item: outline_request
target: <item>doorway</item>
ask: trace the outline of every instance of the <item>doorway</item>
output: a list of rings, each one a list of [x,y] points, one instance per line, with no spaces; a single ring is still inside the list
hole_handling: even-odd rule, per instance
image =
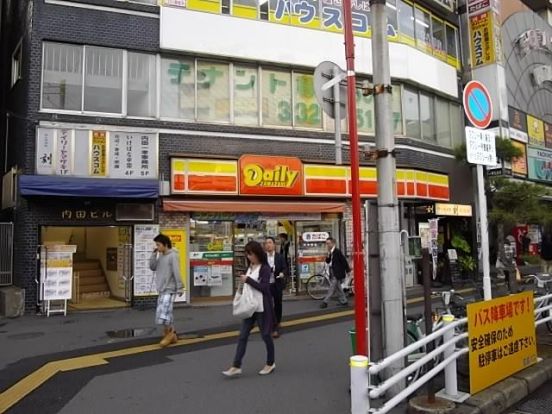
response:
[[[132,228],[127,226],[107,226],[103,227],[87,226],[72,227],[42,226],[40,235],[41,245],[48,247],[58,245],[76,245],[76,252],[73,256],[73,275],[71,289],[72,293],[68,305],[71,310],[84,310],[120,308],[130,306],[131,301],[132,265],[132,247],[131,242]]]

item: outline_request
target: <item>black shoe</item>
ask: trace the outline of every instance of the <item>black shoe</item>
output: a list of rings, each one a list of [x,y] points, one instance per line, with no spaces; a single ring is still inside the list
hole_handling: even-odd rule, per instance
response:
[[[328,304],[324,302],[323,301],[320,305],[320,308],[323,309],[327,308],[328,306]]]

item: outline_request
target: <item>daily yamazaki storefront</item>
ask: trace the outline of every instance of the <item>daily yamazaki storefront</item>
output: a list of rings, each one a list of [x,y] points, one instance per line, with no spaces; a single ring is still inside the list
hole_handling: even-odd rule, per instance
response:
[[[350,167],[303,163],[299,158],[251,155],[245,155],[238,159],[171,158],[171,196],[163,199],[163,214],[178,215],[188,228],[189,244],[191,297],[230,297],[234,291],[236,277],[245,270],[244,246],[250,240],[263,240],[268,236],[276,237],[278,249],[287,253],[293,278],[289,287],[291,292],[301,292],[308,277],[322,269],[326,252],[324,243],[327,237],[334,237],[344,246],[347,235],[346,224],[350,214],[349,198],[351,193]],[[410,169],[398,169],[397,174],[397,190],[400,197],[412,199],[445,201],[449,199],[448,176]],[[374,167],[361,167],[360,172],[362,198],[374,198],[377,194],[376,171]]]

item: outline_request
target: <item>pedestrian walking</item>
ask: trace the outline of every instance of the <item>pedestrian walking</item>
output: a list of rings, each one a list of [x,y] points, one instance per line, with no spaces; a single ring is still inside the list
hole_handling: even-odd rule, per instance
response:
[[[160,234],[153,239],[157,246],[150,258],[150,269],[156,273],[156,285],[159,296],[157,302],[155,323],[164,327],[163,337],[160,343],[160,347],[167,347],[168,345],[176,343],[178,339],[174,326],[173,304],[177,295],[182,297],[183,291],[183,285],[181,280],[179,254],[173,249],[170,237]]]
[[[328,238],[326,241],[326,245],[328,250],[328,254],[325,261],[329,266],[331,284],[328,293],[320,306],[322,308],[326,308],[330,299],[331,299],[334,294],[338,294],[338,305],[344,306],[348,306],[348,301],[342,287],[342,283],[346,276],[351,270],[348,262],[344,255],[336,246],[336,241],[332,238]]]
[[[273,303],[270,286],[270,280],[272,272],[267,260],[267,256],[260,243],[253,241],[249,241],[245,247],[245,253],[249,263],[248,269],[245,275],[240,275],[241,282],[247,284],[254,289],[262,293],[262,302],[258,304],[257,310],[251,317],[244,319],[243,318],[236,351],[232,366],[227,370],[221,373],[228,377],[232,377],[242,374],[242,360],[245,354],[250,333],[256,322],[266,347],[267,355],[265,366],[259,371],[259,375],[267,375],[272,373],[276,369],[274,343],[272,337],[272,329],[275,321]]]
[[[275,322],[272,334],[273,338],[278,338],[280,335],[281,324],[283,308],[283,293],[286,287],[287,267],[284,256],[275,252],[276,245],[274,237],[267,237],[265,240],[265,251],[267,255],[267,260],[272,272],[270,282],[271,293],[273,297],[274,304]]]
[[[552,274],[552,233],[547,233],[544,237],[541,246],[541,257],[544,262],[544,271],[549,274]]]

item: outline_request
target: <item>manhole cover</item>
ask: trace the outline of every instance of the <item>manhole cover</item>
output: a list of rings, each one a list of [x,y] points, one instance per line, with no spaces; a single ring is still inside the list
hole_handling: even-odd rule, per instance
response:
[[[8,337],[9,339],[22,340],[31,339],[43,336],[45,332],[30,332],[26,333],[22,333],[20,334],[10,335]]]
[[[106,334],[111,338],[115,338],[119,339],[124,338],[131,338],[135,337],[146,336],[154,334],[158,330],[155,328],[130,328],[132,329],[127,329],[112,331],[107,331]]]

